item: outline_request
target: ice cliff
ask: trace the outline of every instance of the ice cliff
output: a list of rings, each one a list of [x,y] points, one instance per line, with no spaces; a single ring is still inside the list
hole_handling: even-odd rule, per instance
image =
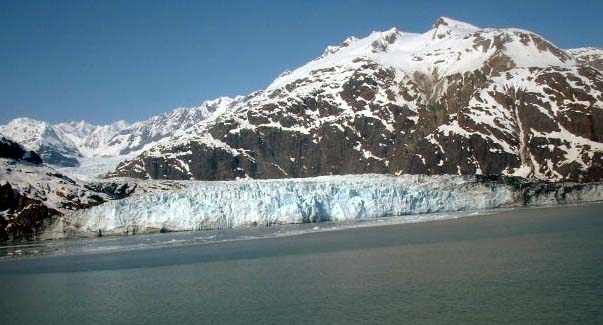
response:
[[[89,209],[81,210],[65,215],[46,232],[45,238],[60,238],[78,236],[93,236],[99,233],[117,235],[165,230],[176,231],[253,226],[264,226],[279,224],[378,218],[400,215],[524,206],[596,201],[603,200],[603,183],[578,184],[574,183],[551,183],[504,177],[442,175],[438,176],[412,175],[393,176],[379,175],[357,175],[353,176],[330,176],[302,179],[223,181],[217,182],[193,182],[185,189],[157,192],[110,202]]]

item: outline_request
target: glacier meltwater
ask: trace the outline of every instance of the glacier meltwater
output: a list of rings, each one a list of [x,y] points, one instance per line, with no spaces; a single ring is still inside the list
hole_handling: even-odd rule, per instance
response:
[[[352,175],[346,176],[329,176],[301,179],[221,181],[213,182],[192,182],[184,189],[161,191],[109,202],[89,209],[81,210],[62,216],[47,232],[47,237],[60,238],[75,235],[93,235],[100,231],[104,234],[124,234],[134,232],[150,232],[162,229],[170,231],[194,230],[311,222],[377,218],[424,213],[487,209],[491,208],[596,201],[603,199],[603,184],[550,183],[503,179],[494,180],[476,176],[436,176],[414,175],[391,176],[381,175]]]

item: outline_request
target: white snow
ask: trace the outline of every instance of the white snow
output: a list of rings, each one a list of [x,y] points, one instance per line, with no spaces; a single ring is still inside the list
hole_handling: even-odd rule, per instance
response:
[[[6,125],[0,125],[0,133],[23,146],[28,150],[38,151],[42,147],[51,147],[66,156],[76,158],[78,157],[78,150],[76,145],[69,139],[64,138],[59,130],[48,123],[28,118],[18,118],[11,121]]]
[[[442,24],[424,33],[413,33],[401,32],[395,28],[382,32],[373,32],[368,37],[357,39],[351,42],[345,41],[339,46],[329,46],[322,56],[284,75],[280,76],[268,87],[268,91],[282,87],[294,81],[305,78],[311,75],[313,71],[330,68],[349,67],[356,67],[363,64],[356,59],[369,60],[411,75],[414,71],[430,75],[435,71],[441,76],[478,69],[490,58],[496,54],[496,48],[491,45],[489,49],[474,48],[476,39],[480,38],[491,40],[502,35],[508,37],[511,41],[506,44],[504,53],[508,55],[518,67],[546,67],[551,65],[566,66],[567,64],[551,53],[538,50],[533,42],[526,45],[520,42],[519,35],[530,35],[539,36],[528,31],[517,29],[482,29],[473,25],[448,18],[441,17],[446,24]]]
[[[132,155],[120,155],[116,156],[88,157],[83,157],[79,159],[80,165],[76,167],[54,167],[60,172],[82,181],[89,181],[97,179],[102,175],[114,170],[120,162],[135,157]]]
[[[43,146],[55,148],[68,157],[76,158],[81,164],[76,167],[58,167],[61,171],[73,177],[84,179],[90,179],[106,173],[114,169],[121,161],[132,158],[141,152],[147,150],[177,134],[187,134],[187,130],[205,121],[224,113],[232,106],[244,97],[231,98],[221,97],[213,100],[206,101],[197,107],[187,108],[178,108],[174,110],[131,125],[124,121],[118,121],[108,125],[93,125],[84,121],[54,124],[27,118],[18,118],[11,121],[6,125],[0,125],[0,133],[21,144],[29,150],[37,151]]]
[[[568,49],[565,51],[579,60],[581,59],[587,61],[593,59],[599,59],[599,60],[603,59],[603,48],[590,47],[586,47],[584,48],[580,48]]]
[[[447,17],[440,17],[437,22],[438,23],[451,27],[460,28],[458,29],[475,30],[480,29],[480,28],[474,25]],[[433,26],[434,28],[437,26]]]

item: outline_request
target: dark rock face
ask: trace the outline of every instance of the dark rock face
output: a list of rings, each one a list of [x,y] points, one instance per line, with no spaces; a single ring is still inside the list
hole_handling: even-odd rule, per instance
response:
[[[0,241],[34,240],[43,233],[45,229],[62,216],[64,212],[89,208],[103,203],[110,199],[119,199],[124,198],[132,194],[136,188],[136,184],[130,183],[102,182],[85,184],[80,191],[80,185],[60,174],[47,174],[46,176],[62,179],[74,186],[70,189],[54,190],[54,194],[61,200],[55,203],[56,209],[45,200],[52,194],[47,192],[41,193],[35,190],[30,192],[17,190],[8,182],[0,185]]]
[[[0,241],[11,240],[26,240],[39,239],[41,235],[47,236],[46,230],[60,218],[62,222],[65,216],[76,210],[87,209],[104,203],[111,200],[123,199],[133,194],[172,189],[180,189],[185,186],[177,182],[156,182],[148,181],[143,184],[131,181],[99,180],[91,182],[87,182],[71,179],[49,166],[25,163],[21,160],[0,159]]]
[[[42,160],[38,154],[32,151],[28,151],[24,149],[21,145],[4,137],[0,137],[0,158],[3,158],[26,161],[35,164],[41,164]]]
[[[287,81],[272,86],[235,107],[231,113],[222,115],[214,121],[194,130],[194,134],[154,148],[129,161],[123,162],[110,176],[127,176],[158,179],[228,180],[249,177],[257,179],[317,176],[335,174],[383,173],[394,174],[484,174],[519,176],[551,181],[566,180],[585,182],[603,180],[603,74],[592,66],[573,62],[571,56],[535,34],[513,30],[509,31],[477,30],[457,38],[461,42],[471,42],[467,48],[444,48],[411,56],[414,62],[433,62],[424,69],[406,70],[404,66],[393,68],[380,63],[379,54],[389,52],[403,36],[397,31],[392,31],[369,43],[369,54],[346,63],[320,66],[292,80],[294,73],[284,76]],[[479,53],[486,57],[481,65],[457,72],[449,67],[463,60],[465,53]],[[558,65],[525,66],[519,54],[526,50],[544,60],[553,60]],[[438,23],[433,43],[456,36],[443,21]],[[340,49],[330,49],[337,56],[353,44]]]
[[[94,192],[107,194],[111,199],[122,199],[131,195],[137,189],[137,184],[133,183],[127,183],[105,182],[94,182],[83,185],[85,188]]]
[[[73,156],[79,156],[79,152],[72,152],[66,153],[61,151],[56,148],[48,146],[40,146],[38,150],[46,163],[58,166],[65,167],[76,167],[80,165],[79,160]]]
[[[49,208],[39,200],[32,199],[22,195],[17,191],[13,189],[9,183],[0,186],[0,211],[4,212],[0,219],[0,241],[13,240],[31,240],[36,238],[49,224],[53,222],[54,218],[62,214],[54,209]]]
[[[33,156],[22,150],[22,148],[12,142],[2,141],[0,145],[11,150],[2,150],[4,156],[0,160],[0,241],[11,240],[30,240],[38,238],[46,228],[67,212],[92,207],[113,199],[123,198],[133,193],[136,188],[136,184],[111,182],[105,183],[83,183],[74,180],[45,165],[31,163]],[[15,159],[22,156],[24,159]]]
[[[546,96],[521,89],[492,88],[485,71],[453,75],[437,81],[423,76],[407,80],[396,86],[392,79],[377,69],[374,74],[351,79],[344,84],[340,96],[354,112],[366,112],[324,123],[306,133],[265,125],[261,119],[282,125],[306,127],[311,118],[307,115],[330,116],[342,115],[342,109],[317,96],[296,98],[295,103],[249,112],[254,129],[241,129],[237,118],[226,118],[208,128],[207,132],[214,139],[220,139],[226,146],[218,147],[197,140],[162,150],[162,155],[142,156],[120,165],[114,175],[168,179],[226,180],[247,177],[262,178],[306,177],[334,174],[382,173],[441,174],[510,174],[523,167],[530,171],[521,176],[578,181],[603,181],[603,153],[591,150],[590,142],[601,143],[603,128],[603,108],[594,105],[601,102],[602,74],[584,66],[576,76],[557,68],[539,69],[537,82],[546,90]],[[416,113],[407,107],[391,103],[381,105],[371,102],[373,88],[392,85],[388,90],[413,99],[419,108]],[[585,80],[598,91],[598,98],[566,81],[573,79]],[[563,131],[590,141],[576,145],[564,138]],[[444,84],[449,86],[439,97],[420,89],[439,87]],[[481,115],[492,119],[494,123],[481,123],[474,118]],[[415,99],[408,94],[409,89],[418,90]],[[576,157],[568,158],[569,151],[576,152]],[[554,113],[552,106],[561,107]],[[574,163],[571,159],[579,159],[581,163]],[[574,102],[574,98],[581,98],[580,103]],[[495,110],[490,108],[491,103],[497,106]]]

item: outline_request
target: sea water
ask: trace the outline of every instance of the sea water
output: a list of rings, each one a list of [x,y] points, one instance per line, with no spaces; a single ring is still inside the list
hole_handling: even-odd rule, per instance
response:
[[[22,246],[20,256],[14,251],[0,262],[0,324],[104,324],[295,323],[447,323],[565,323],[594,324],[603,322],[603,206],[599,204],[566,207],[505,210],[493,214],[418,223],[393,223],[382,226],[353,226],[327,230],[339,224],[315,224],[283,229],[264,228],[198,233],[168,234],[62,242],[64,252],[43,251],[27,257]]]

